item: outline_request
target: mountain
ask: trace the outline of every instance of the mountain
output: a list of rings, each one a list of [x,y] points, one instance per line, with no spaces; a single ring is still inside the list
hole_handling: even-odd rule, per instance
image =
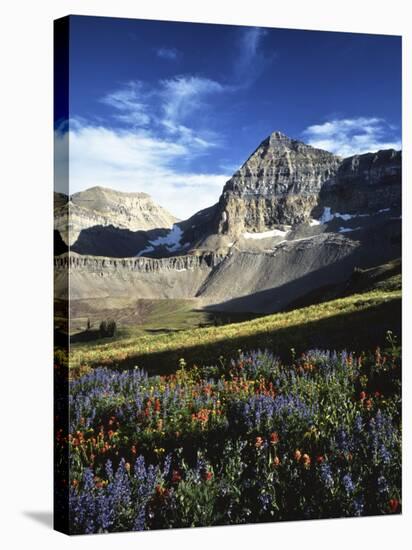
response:
[[[62,254],[56,258],[56,278],[63,277],[65,269],[70,268],[70,290],[72,298],[85,301],[115,296],[124,299],[194,299],[199,308],[226,311],[267,313],[281,310],[328,285],[341,285],[350,278],[355,268],[369,269],[401,256],[401,151],[388,150],[353,156],[345,159],[275,132],[266,138],[225,185],[218,203],[207,208],[180,222],[169,217],[169,229],[153,221],[157,228],[136,230],[145,213],[135,206],[141,194],[132,194],[136,199],[127,214],[119,205],[119,193],[92,189],[69,200],[79,212],[87,211],[83,218],[89,225],[80,229],[78,237],[69,254],[61,247]],[[106,216],[107,224],[92,225],[97,214]],[[131,210],[134,216],[135,226],[130,220]],[[73,225],[80,228],[77,216]]]
[[[147,193],[127,193],[101,187],[94,187],[85,191],[76,193],[68,197],[62,194],[55,194],[55,229],[59,231],[64,242],[71,246],[75,244],[82,231],[91,228],[102,228],[109,227],[132,232],[171,228],[178,220],[166,210],[155,203]],[[144,238],[139,241],[147,242]]]
[[[260,144],[256,150],[225,185],[217,210],[217,232],[237,235],[245,231],[263,232],[279,225],[295,225],[308,219],[311,211],[316,204],[321,186],[336,173],[340,163],[340,158],[328,152],[314,148],[299,141],[291,139],[279,132],[274,132]]]

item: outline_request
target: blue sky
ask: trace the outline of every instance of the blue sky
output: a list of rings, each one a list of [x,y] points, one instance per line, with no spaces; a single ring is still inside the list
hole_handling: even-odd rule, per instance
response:
[[[344,156],[389,147],[401,148],[401,38],[392,36],[272,29],[232,26],[73,16],[70,28],[70,177],[71,193],[96,185],[102,185],[125,191],[146,191],[178,217],[184,218],[217,201],[224,183],[266,136],[275,130]]]

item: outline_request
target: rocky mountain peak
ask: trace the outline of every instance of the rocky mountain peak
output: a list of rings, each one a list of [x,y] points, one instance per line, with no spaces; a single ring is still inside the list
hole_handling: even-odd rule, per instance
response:
[[[291,147],[292,143],[293,140],[286,135],[279,131],[275,131],[269,136],[264,141],[268,142],[268,145],[272,147]]]
[[[219,204],[218,233],[239,233],[243,231],[263,231],[281,224],[295,224],[305,221],[316,203],[321,186],[335,175],[341,161],[340,157],[326,151],[312,147],[276,131],[266,138],[225,185]]]
[[[300,152],[314,150],[312,146],[308,145],[303,142],[296,139],[291,138],[283,133],[279,131],[275,131],[263,141],[259,147],[266,148],[280,153],[284,153],[288,151]]]

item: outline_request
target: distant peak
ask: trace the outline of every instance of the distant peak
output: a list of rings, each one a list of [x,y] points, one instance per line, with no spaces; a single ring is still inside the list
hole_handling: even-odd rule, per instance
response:
[[[148,198],[152,198],[147,193],[138,191],[126,191],[116,190],[108,187],[96,185],[79,192],[72,194],[77,197],[92,195],[90,196],[121,197],[127,197]]]

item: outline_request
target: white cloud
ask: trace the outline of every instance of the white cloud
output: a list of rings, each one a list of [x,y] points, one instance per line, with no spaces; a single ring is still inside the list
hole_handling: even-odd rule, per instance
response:
[[[234,66],[234,78],[238,87],[242,88],[247,87],[254,83],[261,74],[269,62],[273,60],[276,56],[276,52],[272,52],[269,56],[265,55],[262,46],[263,39],[267,33],[267,30],[257,27],[242,29],[240,39],[238,45],[238,56]]]
[[[215,145],[218,140],[218,136],[206,128],[193,128],[193,113],[203,110],[203,116],[209,107],[209,95],[223,92],[226,88],[215,80],[189,75],[183,75],[159,81],[157,85],[151,87],[140,81],[130,81],[121,88],[113,91],[99,100],[114,109],[113,118],[136,128],[146,128],[150,126],[151,132],[157,134],[168,133],[177,142],[193,144],[197,149],[206,149]]]
[[[187,123],[188,119],[197,111],[208,106],[208,99],[210,95],[221,93],[227,89],[217,81],[206,78],[194,76],[187,76],[183,75],[161,81],[161,87],[159,92],[162,99],[162,107],[164,118],[162,122],[167,129],[173,134],[180,133],[183,138],[193,139],[193,131],[188,128]]]
[[[394,136],[394,128],[387,124],[385,120],[377,117],[358,117],[349,119],[337,119],[320,124],[310,126],[304,130],[302,134],[305,140],[312,146],[329,151],[344,157],[369,152],[373,152],[382,149],[401,149],[401,141]]]
[[[156,137],[145,131],[111,129],[89,125],[71,120],[69,134],[70,194],[97,185],[123,191],[143,191],[151,195],[156,202],[181,219],[185,219],[199,210],[212,205],[218,200],[224,184],[231,175],[225,174],[208,174],[179,171],[173,166],[182,158],[196,154],[189,146]],[[56,155],[61,155],[55,161],[60,164],[65,162],[67,134],[56,132]]]
[[[121,89],[112,92],[108,94],[101,99],[101,102],[113,108],[117,111],[115,118],[129,124],[140,126],[145,126],[149,124],[151,120],[151,118],[148,113],[148,105],[144,101],[143,84],[138,81],[130,81]]]
[[[177,60],[180,54],[180,52],[175,48],[160,48],[156,50],[157,56],[163,59],[173,61]]]

